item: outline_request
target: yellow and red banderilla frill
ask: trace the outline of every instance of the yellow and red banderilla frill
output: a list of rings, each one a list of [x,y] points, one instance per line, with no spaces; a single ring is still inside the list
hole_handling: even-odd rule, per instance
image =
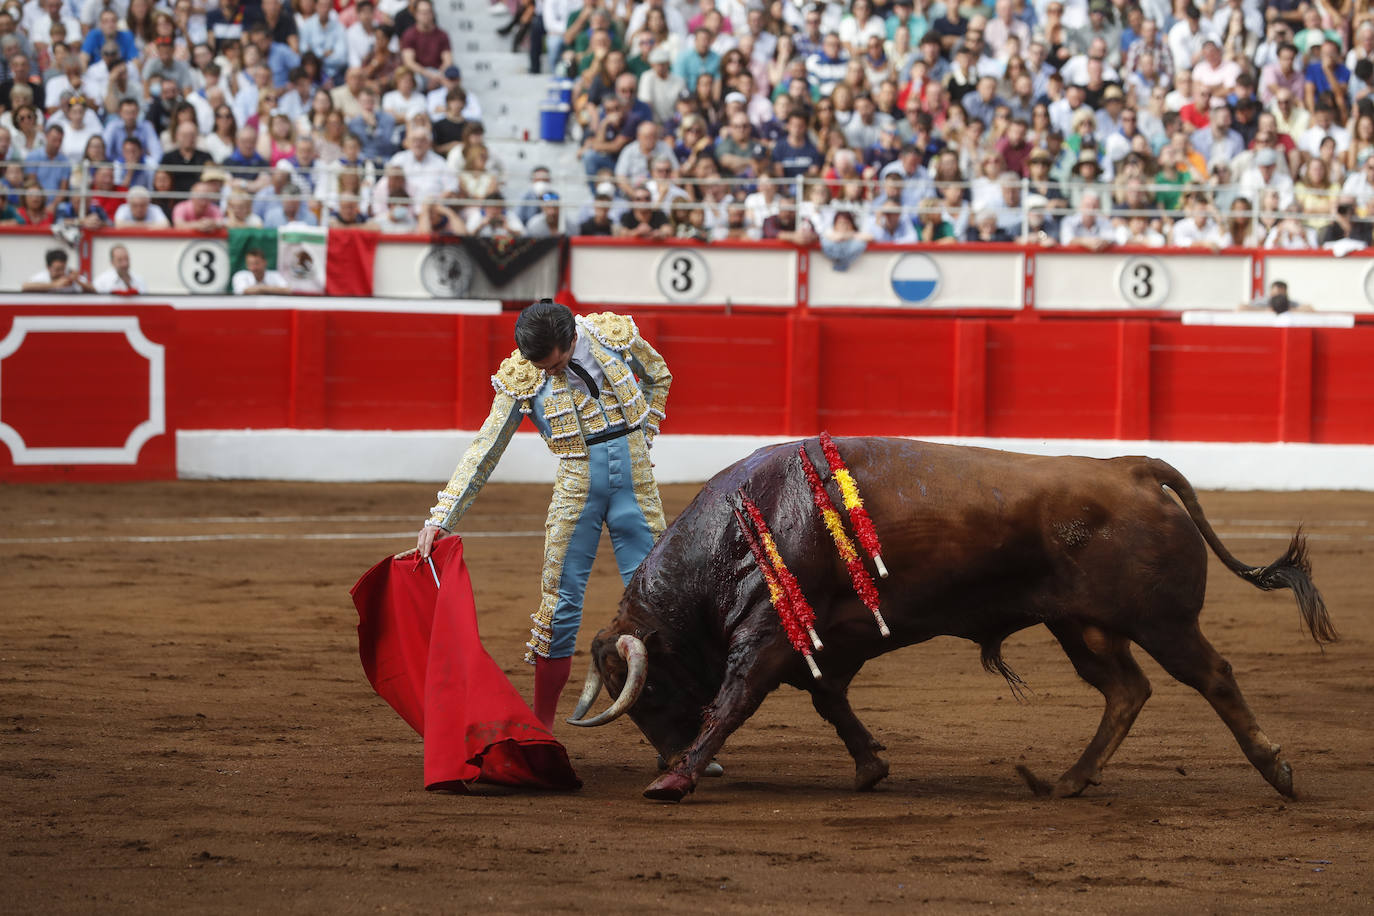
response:
[[[803,444],[798,451],[800,462],[813,496],[813,500],[849,574],[856,593],[873,615],[883,636],[889,636],[890,632],[880,611],[880,601],[876,586],[865,568],[853,542],[844,528],[842,520]]]
[[[881,578],[887,578],[889,573],[881,558],[881,547],[874,525],[859,493],[856,481],[843,460],[836,445],[828,432],[821,432],[819,440],[828,465],[840,489],[844,505],[849,514],[851,524],[860,543],[872,559]]]
[[[814,678],[820,679],[821,673],[812,655],[812,645],[818,651],[824,646],[814,630],[815,614],[802,592],[794,576],[786,566],[760,510],[741,490],[738,495],[744,514],[737,508],[733,508],[736,520],[768,588],[770,598],[786,634],[794,649],[803,655]]]

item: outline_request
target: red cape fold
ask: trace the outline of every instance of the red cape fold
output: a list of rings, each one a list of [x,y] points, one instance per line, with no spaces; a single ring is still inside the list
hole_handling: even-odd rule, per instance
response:
[[[442,586],[437,587],[427,562],[388,557],[363,575],[350,592],[359,615],[359,651],[364,671],[373,688],[424,738],[424,778],[426,789],[466,790],[466,784],[476,780],[510,786],[559,790],[577,789],[582,785],[561,745],[542,724],[480,643],[470,578],[464,562],[461,538],[454,535],[436,542],[432,556]]]

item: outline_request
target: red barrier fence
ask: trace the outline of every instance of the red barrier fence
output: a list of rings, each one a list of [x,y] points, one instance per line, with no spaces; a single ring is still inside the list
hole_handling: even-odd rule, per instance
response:
[[[988,318],[914,312],[885,316],[797,311],[742,314],[670,309],[633,311],[645,335],[663,352],[675,376],[665,433],[799,436],[827,428],[835,433],[1374,444],[1374,325],[1343,329],[1198,327],[1161,317]],[[514,315],[456,315],[278,310],[182,310],[136,302],[98,307],[55,300],[0,311],[0,478],[173,476],[175,429],[473,429],[485,418],[490,402],[489,374],[510,351]],[[165,396],[154,375],[165,366]],[[97,326],[123,317],[130,327]],[[50,319],[81,319],[67,327]]]

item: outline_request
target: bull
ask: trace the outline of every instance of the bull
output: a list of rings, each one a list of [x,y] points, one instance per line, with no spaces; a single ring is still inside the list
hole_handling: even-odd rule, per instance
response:
[[[1225,659],[1211,646],[1198,625],[1206,588],[1208,546],[1231,572],[1262,590],[1292,589],[1307,630],[1318,645],[1337,639],[1322,598],[1312,582],[1304,535],[1299,528],[1278,560],[1257,568],[1242,563],[1220,542],[1185,477],[1165,462],[1147,457],[1100,459],[1040,456],[888,438],[837,439],[879,533],[891,577],[880,582],[882,610],[892,634],[883,638],[857,595],[816,510],[797,455],[800,446],[824,469],[815,439],[764,447],[713,477],[658,541],[630,581],[613,622],[594,638],[587,681],[570,724],[597,727],[627,713],[669,766],[643,793],[653,800],[679,801],[692,791],[726,740],[783,682],[809,692],[816,712],[833,725],[856,764],[855,789],[870,790],[890,772],[880,744],[857,717],[847,697],[849,683],[869,658],[942,635],[962,637],[980,645],[983,668],[1004,675],[1015,690],[1020,681],[1003,660],[1000,646],[1009,635],[1037,624],[1049,628],[1082,678],[1102,693],[1106,703],[1099,727],[1080,757],[1052,784],[1020,771],[1036,793],[1071,797],[1100,782],[1102,769],[1126,736],[1152,689],[1131,653],[1133,642],[1154,658],[1168,674],[1202,694],[1233,733],[1249,761],[1279,793],[1294,795],[1291,766],[1257,723]],[[781,553],[816,611],[822,677],[815,679],[789,641],[770,602],[764,580],[734,520],[739,492],[748,495],[769,519]],[[584,718],[605,684],[614,701],[603,713]]]

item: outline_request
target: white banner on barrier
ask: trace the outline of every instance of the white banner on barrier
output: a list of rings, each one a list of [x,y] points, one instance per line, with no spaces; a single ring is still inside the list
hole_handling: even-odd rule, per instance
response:
[[[49,250],[58,249],[67,253],[69,269],[79,269],[80,263],[77,251],[49,233],[26,234],[16,233],[5,233],[0,241],[0,289],[7,292],[19,292],[24,284],[46,269],[45,255]]]
[[[1354,254],[1343,257],[1320,257],[1276,254],[1265,258],[1265,285],[1280,279],[1288,284],[1290,299],[1310,306],[1319,311],[1367,313],[1374,310],[1374,257],[1363,254]]]
[[[866,251],[843,270],[819,251],[810,254],[809,305],[817,307],[914,308],[981,308],[1020,309],[1023,303],[1024,256],[1019,250],[964,252],[941,250],[906,251],[885,249]]]
[[[573,244],[571,251],[571,291],[580,302],[610,305],[727,305],[793,307],[797,304],[798,253],[795,249],[767,246],[743,248],[706,246],[617,246]]]
[[[1212,308],[1233,309],[1250,298],[1251,257],[1245,254],[1204,256],[1192,254],[1170,256],[1164,252],[1146,254],[1106,252],[1094,254],[1045,251],[1036,255],[1034,298],[1036,308],[1046,310],[1073,309],[1085,310],[1142,309],[1179,311]]]

